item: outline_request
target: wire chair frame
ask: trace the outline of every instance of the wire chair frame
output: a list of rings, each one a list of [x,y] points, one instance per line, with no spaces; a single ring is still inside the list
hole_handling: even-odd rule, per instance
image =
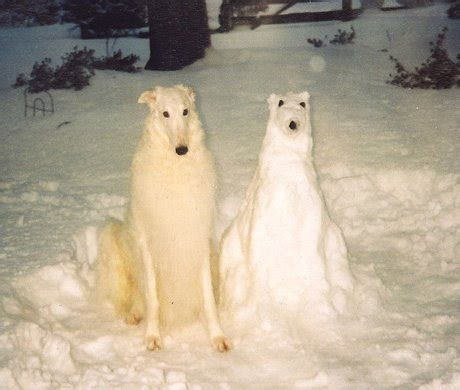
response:
[[[42,112],[42,116],[46,116],[46,113],[54,114],[55,111],[54,100],[51,94],[47,91],[41,92],[47,95],[47,99],[49,103],[49,108],[42,97],[36,97],[30,102],[28,89],[26,88],[24,91],[24,117],[28,116],[29,111],[32,111],[32,115],[34,118],[37,114],[37,112]]]

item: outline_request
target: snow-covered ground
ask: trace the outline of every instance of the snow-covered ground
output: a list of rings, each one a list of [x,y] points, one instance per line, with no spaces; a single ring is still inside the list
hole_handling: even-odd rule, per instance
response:
[[[228,34],[216,35],[206,58],[181,71],[128,74],[98,71],[89,87],[79,92],[54,91],[55,115],[23,118],[23,91],[9,88],[18,72],[29,72],[33,62],[47,56],[56,61],[75,45],[87,45],[104,55],[105,41],[77,41],[65,26],[0,29],[0,297],[0,388],[193,388],[306,388],[359,389],[395,387],[432,389],[460,387],[460,195],[459,90],[405,90],[384,83],[393,69],[387,55],[393,54],[406,64],[417,65],[428,56],[428,44],[443,26],[449,26],[448,45],[452,58],[460,51],[460,24],[445,17],[446,5],[387,13],[371,8],[351,23],[329,22],[261,27],[254,31],[242,26]],[[236,214],[255,168],[268,117],[267,97],[272,93],[309,90],[311,99],[315,163],[331,217],[342,228],[348,248],[350,264],[360,293],[360,310],[337,321],[330,329],[321,328],[304,318],[299,328],[295,319],[281,329],[242,334],[227,326],[236,349],[224,355],[213,352],[200,325],[165,338],[165,348],[159,352],[147,352],[142,341],[142,328],[125,325],[94,295],[94,230],[109,216],[122,216],[127,200],[130,162],[143,124],[146,109],[135,102],[142,91],[155,85],[170,85],[178,83],[190,84],[196,88],[199,109],[220,176],[216,233],[218,239]],[[305,41],[309,38],[332,37],[339,28],[348,30],[352,23],[358,36],[354,45],[314,48]],[[148,58],[148,40],[119,39],[116,47],[140,55],[143,64]]]

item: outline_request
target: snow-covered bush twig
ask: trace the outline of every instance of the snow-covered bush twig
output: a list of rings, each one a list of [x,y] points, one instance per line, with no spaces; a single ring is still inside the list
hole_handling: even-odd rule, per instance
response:
[[[110,70],[121,71],[130,73],[134,73],[140,71],[140,68],[135,66],[135,64],[139,59],[139,57],[133,54],[124,57],[122,51],[118,50],[112,54],[114,55],[97,58],[93,61],[94,68],[102,70]]]
[[[94,59],[94,50],[88,50],[86,47],[79,51],[78,47],[74,47],[74,50],[62,57],[62,65],[56,68],[53,76],[52,89],[69,89],[80,90],[87,86],[91,77],[95,74],[93,65]]]
[[[348,32],[344,30],[338,29],[337,33],[334,35],[333,39],[329,40],[329,43],[335,45],[339,44],[341,45],[350,44],[354,43],[356,36],[356,31],[352,25],[350,30],[352,31]],[[307,38],[307,42],[311,44],[315,47],[318,48],[326,46],[324,42],[328,39],[327,34],[324,38],[324,40],[316,38]]]
[[[329,41],[331,42],[330,43],[335,45],[338,44],[344,45],[347,44],[352,44],[354,40],[356,37],[356,32],[353,26],[351,26],[351,31],[349,32],[339,29],[337,34],[335,34],[333,39]]]
[[[25,0],[18,0],[14,1],[0,1],[0,25],[5,26],[17,26],[22,25],[26,26],[45,25],[49,25],[57,23],[60,21],[60,4],[58,0],[43,0],[39,1]]]
[[[61,57],[63,63],[53,69],[50,58],[46,58],[39,62],[34,63],[29,79],[22,73],[17,76],[16,81],[13,87],[19,87],[27,85],[28,92],[36,93],[53,89],[69,89],[80,90],[89,85],[89,80],[94,74],[94,69],[93,65],[94,59],[94,50],[88,50],[86,47],[81,50],[74,46],[73,51]]]
[[[314,47],[319,48],[323,46],[324,45],[324,41],[320,39],[314,38],[309,38],[308,37],[307,42],[313,45]]]
[[[89,80],[95,73],[94,69],[123,71],[131,73],[140,71],[140,69],[134,65],[140,58],[133,54],[124,57],[120,49],[112,55],[99,58],[94,57],[94,50],[85,48],[80,49],[76,46],[71,52],[62,57],[62,65],[53,68],[51,65],[51,59],[46,58],[40,62],[35,62],[29,78],[22,73],[17,76],[16,81],[13,87],[18,87],[27,86],[28,91],[32,93],[36,93],[53,89],[69,89],[80,90],[89,85]]]
[[[397,75],[390,74],[391,79],[386,82],[393,85],[398,85],[404,88],[441,89],[445,89],[460,85],[460,57],[458,54],[456,63],[450,58],[444,44],[448,28],[444,27],[438,35],[435,43],[430,42],[431,50],[430,48],[431,55],[422,63],[420,67],[416,67],[413,72],[407,70],[401,62],[396,58],[390,55],[390,60],[394,63]]]
[[[447,12],[448,17],[452,19],[460,19],[460,2],[456,2],[455,4],[451,5]]]

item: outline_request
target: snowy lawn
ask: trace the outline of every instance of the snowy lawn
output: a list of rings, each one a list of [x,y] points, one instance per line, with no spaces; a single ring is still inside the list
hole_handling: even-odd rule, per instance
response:
[[[179,72],[146,72],[131,75],[98,70],[89,87],[79,92],[55,91],[55,115],[23,118],[23,91],[9,88],[18,72],[29,72],[33,62],[47,56],[55,62],[75,45],[92,47],[104,55],[105,41],[80,41],[72,37],[66,26],[0,30],[0,336],[0,388],[232,388],[394,388],[460,388],[460,189],[459,90],[405,90],[385,83],[393,69],[388,54],[392,54],[409,66],[419,65],[428,55],[429,44],[444,25],[449,27],[448,45],[452,59],[460,50],[460,24],[447,18],[445,4],[432,7],[386,13],[369,9],[351,23],[330,22],[262,27],[254,31],[242,26],[227,34],[213,36],[213,47],[204,59]],[[197,93],[199,110],[217,166],[220,180],[216,234],[217,240],[237,212],[255,168],[268,116],[267,97],[272,93],[310,91],[315,163],[331,217],[344,232],[352,271],[358,281],[356,309],[328,329],[296,326],[295,319],[282,330],[262,329],[254,335],[227,330],[236,343],[234,351],[223,355],[213,352],[200,325],[166,338],[162,352],[147,352],[142,341],[142,327],[131,327],[114,318],[110,308],[94,298],[95,229],[110,216],[122,217],[128,195],[129,165],[143,125],[146,108],[136,103],[141,92],[156,85],[171,85],[179,83],[192,85]],[[352,23],[358,36],[354,45],[313,48],[306,39],[332,37],[339,28],[349,30]],[[148,58],[148,40],[129,38],[119,40],[116,47],[140,55],[144,64]]]

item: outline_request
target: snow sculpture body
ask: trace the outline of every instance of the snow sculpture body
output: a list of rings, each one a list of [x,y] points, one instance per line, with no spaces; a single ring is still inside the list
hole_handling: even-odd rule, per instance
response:
[[[284,96],[271,95],[269,99],[270,115],[265,136],[259,158],[258,166],[238,215],[224,234],[221,246],[220,267],[220,284],[221,308],[230,318],[253,321],[255,313],[259,319],[281,317],[280,313],[297,315],[301,313],[328,318],[345,309],[347,292],[353,290],[353,281],[349,270],[346,247],[341,231],[330,219],[318,182],[312,158],[312,140],[310,119],[309,94],[305,92],[298,94],[290,93]]]

